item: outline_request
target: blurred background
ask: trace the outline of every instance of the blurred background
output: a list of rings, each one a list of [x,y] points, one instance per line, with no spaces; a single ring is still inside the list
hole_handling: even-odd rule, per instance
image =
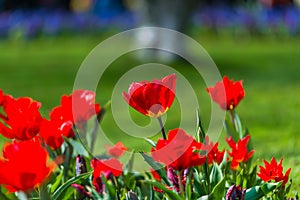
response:
[[[300,0],[258,0],[254,1],[236,0],[121,0],[0,0],[0,89],[14,96],[29,96],[42,103],[42,112],[45,117],[54,106],[58,105],[62,94],[71,94],[76,73],[84,59],[93,48],[102,41],[119,32],[141,26],[156,26],[169,28],[185,33],[200,43],[206,50],[219,68],[220,72],[236,80],[244,80],[246,96],[237,109],[244,124],[249,128],[256,152],[257,158],[285,157],[284,165],[293,167],[292,175],[298,188],[300,184],[300,169],[295,169],[300,163],[300,94]],[[191,81],[201,103],[201,113],[207,128],[210,118],[210,100],[205,90],[206,86],[200,76],[196,76],[192,66],[183,59],[174,56],[149,54],[150,58],[133,52],[116,59],[102,77],[97,90],[97,101],[103,105],[110,99],[114,85],[125,72],[136,66],[149,62],[155,62],[159,58],[161,63],[173,67]],[[141,144],[128,138],[118,129],[110,112],[103,119],[103,129],[112,134],[108,136],[113,143],[122,139],[127,146],[135,147]],[[179,122],[177,101],[168,113],[167,129],[177,128]],[[176,49],[185,47],[179,41],[174,43],[168,36],[158,38],[159,42]],[[133,119],[142,126],[149,124],[149,119],[131,110]],[[116,47],[111,47],[106,53],[111,55]],[[191,112],[191,119],[194,120],[195,114]],[[225,135],[220,135],[221,144]],[[148,35],[142,35],[143,39]],[[1,138],[2,143],[6,140]]]

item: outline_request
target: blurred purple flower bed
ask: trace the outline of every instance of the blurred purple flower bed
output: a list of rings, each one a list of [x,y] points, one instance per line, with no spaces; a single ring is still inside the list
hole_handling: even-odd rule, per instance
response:
[[[110,13],[108,10],[105,15],[93,12],[81,13],[76,13],[58,10],[52,11],[40,9],[41,10],[15,10],[11,12],[4,12],[0,13],[0,38],[6,38],[12,35],[20,35],[25,38],[29,39],[40,35],[47,36],[55,36],[64,33],[76,34],[81,33],[97,33],[108,29],[115,28],[122,30],[136,27],[140,25],[139,21],[136,14],[127,10],[120,12]],[[297,35],[300,31],[300,9],[296,7],[283,7],[277,8],[255,7],[238,7],[216,6],[206,6],[195,12],[192,22],[195,27],[210,29],[216,32],[221,30],[238,31],[245,33],[259,33],[265,34],[277,32],[284,33],[288,35]]]
[[[294,6],[286,7],[276,7],[272,8],[260,7],[259,6],[251,8],[241,7],[235,7],[216,6],[212,7],[206,7],[197,12],[194,18],[194,23],[198,24],[198,25],[215,29],[230,29],[234,28],[239,29],[243,29],[246,31],[253,33],[262,33],[278,31],[280,30],[285,32],[290,35],[295,35],[299,33],[300,29],[300,9]]]

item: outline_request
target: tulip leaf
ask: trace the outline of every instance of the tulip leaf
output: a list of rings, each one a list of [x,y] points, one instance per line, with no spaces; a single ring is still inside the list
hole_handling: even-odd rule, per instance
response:
[[[67,181],[58,188],[53,194],[51,199],[54,200],[58,200],[62,194],[67,188],[71,186],[71,184],[76,183],[78,181],[88,178],[91,174],[93,172],[88,172],[72,178]]]
[[[210,175],[210,184],[211,188],[213,188],[222,180],[223,176],[222,172],[218,165],[215,162],[212,167],[212,169]]]
[[[154,198],[154,190],[152,189],[152,185],[149,183],[145,182],[141,182],[141,187],[140,185],[141,192],[143,199],[148,199],[150,200]]]
[[[194,189],[196,190],[197,194],[199,194],[201,196],[207,194],[207,185],[206,187],[205,181],[200,179],[200,176],[197,170],[194,169],[193,171],[194,183],[193,181],[194,185]]]
[[[65,170],[60,170],[60,173],[56,176],[55,181],[52,185],[51,188],[51,193],[53,193],[59,186],[62,180],[63,175],[63,171]],[[62,168],[64,167],[62,166],[61,166]]]
[[[266,183],[260,186],[256,186],[248,189],[246,190],[245,199],[246,200],[255,200],[259,199],[264,196],[266,195],[277,188],[281,185],[281,182],[277,183]]]
[[[209,200],[210,199],[209,195],[205,195],[201,197],[196,200]]]
[[[232,124],[230,123],[228,119],[225,119],[224,124],[225,132],[227,133],[228,137],[232,136],[234,140],[234,141],[238,141],[239,138],[236,134]]]
[[[185,192],[186,200],[191,200],[192,198],[192,189],[191,185],[192,187],[191,180],[191,172],[189,169],[188,175],[186,177],[186,181]]]
[[[165,183],[166,184],[169,186],[171,186],[171,183],[170,183],[168,178],[167,175],[166,171],[165,171],[163,166],[160,164],[154,161],[152,157],[142,152],[140,152],[140,153],[146,162],[156,171]]]
[[[144,140],[149,143],[152,147],[156,147],[156,145],[154,141],[150,139],[145,137]]]
[[[117,196],[116,189],[112,184],[111,182],[107,181],[107,180],[103,174],[101,178],[104,184],[107,191],[108,197],[107,195],[108,199],[118,199]]]
[[[198,109],[196,110],[197,124],[197,135],[196,137],[198,142],[203,142],[205,139],[205,130],[204,130],[200,114],[200,110]]]
[[[152,185],[166,193],[170,199],[175,200],[183,200],[177,193],[172,190],[171,190],[161,183],[153,181],[144,181],[150,183]]]
[[[211,194],[209,195],[209,199],[212,200],[210,199],[214,200],[218,200],[222,199],[225,195],[226,190],[225,186],[226,180],[224,176],[217,184],[213,189]]]
[[[135,153],[136,152],[132,151],[128,161],[124,168],[124,172],[127,173],[131,173],[133,170],[133,165],[134,161]]]
[[[232,110],[234,118],[235,126],[236,127],[236,131],[239,135],[239,138],[242,139],[244,137],[242,127],[241,121],[237,113],[233,110]]]

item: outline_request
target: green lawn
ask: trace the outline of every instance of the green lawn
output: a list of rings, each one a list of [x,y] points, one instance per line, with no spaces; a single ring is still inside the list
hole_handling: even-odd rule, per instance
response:
[[[285,168],[291,166],[296,188],[300,189],[299,169],[296,168],[300,163],[300,122],[300,68],[300,38],[291,39],[259,38],[246,38],[240,39],[228,37],[219,38],[205,35],[195,36],[198,40],[212,57],[219,68],[222,74],[238,80],[243,79],[246,92],[246,97],[236,109],[242,120],[250,130],[256,153],[257,158],[263,157],[269,160],[273,156],[285,158],[284,162]],[[61,94],[69,94],[72,90],[76,73],[82,61],[93,48],[107,36],[100,37],[82,37],[38,39],[28,42],[20,41],[0,41],[0,88],[16,97],[21,96],[29,96],[43,103],[42,110],[43,115],[46,116],[50,109],[59,104]],[[105,73],[98,86],[97,93],[97,99],[102,106],[110,99],[114,85],[124,72],[137,65],[145,63],[134,59],[131,55],[125,55],[114,61]],[[205,91],[205,86],[200,78],[189,78],[194,76],[194,71],[183,60],[168,64],[187,77],[196,91],[199,91],[198,97],[201,104],[201,111],[206,125],[208,124],[210,115],[210,100]],[[122,133],[115,124],[111,112],[108,112],[103,121],[102,127],[107,137],[113,141],[124,140],[127,146],[139,148],[144,144],[142,139],[132,138]],[[169,112],[166,126],[167,130],[179,126],[180,116],[179,102],[175,102]],[[135,112],[130,113],[136,124],[147,125],[151,120]],[[188,119],[194,123],[195,119],[193,111]],[[220,136],[221,143],[225,135]],[[125,111],[120,111],[121,116]]]

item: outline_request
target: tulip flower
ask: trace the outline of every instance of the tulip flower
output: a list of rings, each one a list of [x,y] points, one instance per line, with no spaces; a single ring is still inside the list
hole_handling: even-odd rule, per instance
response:
[[[0,122],[0,132],[3,136],[11,139],[26,140],[31,139],[38,134],[42,120],[43,120],[39,111],[40,106],[41,108],[41,103],[33,100],[28,97],[23,97],[16,99],[8,95],[4,95],[2,102],[4,111],[6,115],[0,115],[4,123]]]
[[[231,164],[231,168],[235,170],[237,170],[239,166],[239,163],[246,162],[250,159],[254,152],[254,150],[248,151],[247,145],[250,139],[250,135],[247,135],[247,136],[242,139],[240,139],[236,144],[234,141],[232,137],[232,136],[228,139],[226,139],[227,142],[231,149],[231,152],[228,152],[229,155],[232,159]]]
[[[225,155],[225,150],[221,151],[219,151],[218,147],[218,143],[217,141],[214,145],[213,142],[209,140],[209,136],[207,135],[205,138],[205,144],[202,145],[201,150],[201,151],[205,151],[207,153],[208,163],[208,164],[212,164],[213,162],[217,162],[215,163],[219,164],[223,161],[224,153]]]
[[[236,200],[236,199],[240,200],[244,200],[245,198],[246,189],[242,189],[241,186],[232,185],[227,191],[226,196],[226,200]]]
[[[173,102],[175,97],[176,83],[176,74],[172,74],[167,76],[160,80],[155,79],[151,82],[147,81],[137,82],[132,83],[129,88],[128,93],[123,92],[123,96],[126,102],[132,107],[139,112],[147,116],[153,117],[157,118],[164,114],[169,109]]]
[[[104,175],[106,179],[110,179],[113,176],[117,177],[121,175],[123,166],[120,162],[120,161],[115,158],[110,158],[112,159],[106,159],[102,160],[94,159],[91,160],[91,166],[94,170],[93,177],[93,181],[92,181],[94,186],[99,193],[101,193],[103,192],[103,188],[104,186],[101,179],[101,176]]]
[[[265,166],[266,167],[260,166],[259,165],[260,171],[257,175],[263,180],[263,181],[268,182],[272,180],[276,182],[284,181],[283,182],[282,184],[284,185],[287,183],[291,168],[288,169],[284,175],[283,176],[283,171],[282,162],[283,158],[281,159],[280,160],[278,164],[274,157],[273,156],[269,164],[266,160],[263,161]]]
[[[163,139],[159,139],[156,145],[156,148],[151,148],[151,152],[153,159],[157,162],[161,162],[170,167],[178,171],[186,169],[190,167],[196,166],[204,164],[206,160],[205,156],[201,156],[198,151],[202,148],[202,144],[194,140],[194,138],[186,133],[184,130],[178,128],[173,130],[169,131],[168,140]]]
[[[85,90],[76,90],[69,96],[66,95],[62,96],[61,101],[61,105],[54,108],[50,114],[51,121],[52,120],[67,121],[71,121],[75,124],[76,123],[83,123],[90,119],[92,116],[98,114],[100,111],[100,106],[99,104],[95,104],[95,93],[91,91]]]
[[[39,135],[43,138],[47,145],[51,147],[52,149],[56,149],[60,147],[63,143],[64,141],[63,136],[70,138],[74,137],[73,125],[71,121],[66,121],[66,122],[55,120],[43,120],[43,122],[41,123]]]
[[[124,146],[125,145],[121,142],[116,143],[114,146],[105,146],[107,150],[107,152],[110,156],[115,157],[117,158],[122,156],[124,153],[124,152],[128,150],[128,148]]]
[[[224,76],[222,82],[217,82],[215,86],[213,87],[208,87],[207,90],[213,101],[219,104],[220,107],[225,110],[233,110],[245,96],[245,93],[242,85],[242,81],[233,82],[235,81],[233,80],[229,80],[227,76]]]
[[[2,154],[4,158],[0,158],[0,185],[4,185],[8,190],[10,192],[21,191],[25,191],[31,190],[43,183],[49,176],[55,167],[55,164],[48,164],[48,152],[42,147],[38,141],[34,140],[28,140],[26,141],[22,141],[9,143],[5,145]]]

